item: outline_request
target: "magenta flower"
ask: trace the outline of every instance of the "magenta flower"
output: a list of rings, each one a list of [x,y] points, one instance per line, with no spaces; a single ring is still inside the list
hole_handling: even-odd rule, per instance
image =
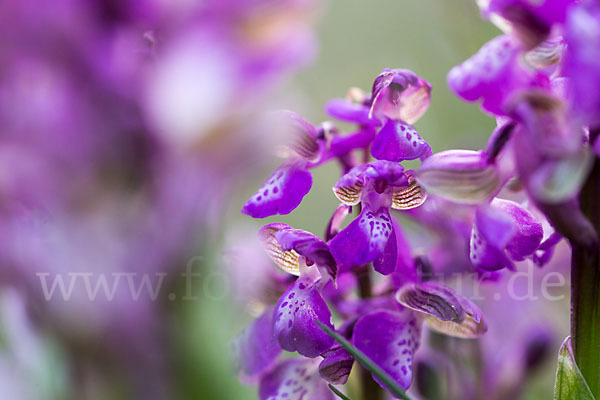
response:
[[[294,210],[300,203],[305,195],[309,192],[312,185],[312,177],[309,170],[333,159],[338,159],[344,167],[349,164],[348,158],[354,149],[369,146],[375,132],[368,126],[361,129],[356,133],[348,135],[339,135],[336,128],[327,122],[317,128],[303,119],[299,115],[285,110],[276,117],[280,120],[278,125],[285,132],[289,132],[291,143],[287,148],[288,159],[276,169],[260,188],[246,203],[242,208],[242,212],[256,218],[262,218],[276,214],[287,214]]]
[[[514,269],[513,261],[522,261],[527,257],[533,255],[540,245],[543,235],[542,227],[532,214],[515,202],[495,198],[489,206],[479,207],[476,213],[470,241],[470,257],[474,266],[488,270],[494,270],[505,268]]]
[[[447,78],[448,86],[458,96],[469,102],[481,100],[481,106],[484,110],[497,115],[506,115],[506,102],[518,91],[534,87],[548,87],[549,83],[546,76],[534,70],[525,64],[522,58],[524,47],[517,39],[509,35],[501,35],[488,42],[472,57],[449,71]]]
[[[362,204],[362,210],[359,216],[347,227],[336,235],[330,242],[331,253],[341,265],[352,267],[374,262],[374,269],[385,275],[392,273],[395,267],[397,250],[395,237],[396,233],[393,228],[391,217],[389,212],[390,208],[401,209],[408,209],[417,207],[425,201],[426,196],[417,185],[410,172],[404,172],[404,168],[400,165],[389,161],[377,161],[372,163],[356,167],[341,178],[333,188],[335,194],[344,204],[351,205]]]

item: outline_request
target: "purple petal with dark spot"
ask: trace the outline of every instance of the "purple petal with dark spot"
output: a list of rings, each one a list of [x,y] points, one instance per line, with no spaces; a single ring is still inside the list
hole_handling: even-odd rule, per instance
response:
[[[515,225],[516,229],[515,233],[508,243],[506,248],[511,258],[515,261],[522,261],[528,256],[532,255],[539,246],[543,237],[543,231],[541,223],[528,211],[516,202],[495,198],[491,206],[501,211],[510,217]]]
[[[431,149],[427,142],[422,139],[414,127],[401,121],[396,121],[389,119],[376,136],[371,148],[371,153],[375,159],[394,161],[398,162],[406,160],[412,160],[429,156],[431,153]]]
[[[391,217],[387,208],[383,207],[375,211],[365,206],[360,215],[343,230],[336,235],[329,243],[330,250],[337,262],[346,266],[356,266],[365,264],[375,260],[381,256],[393,231]]]
[[[505,249],[507,245],[516,232],[516,228],[513,222],[509,216],[489,206],[477,208],[475,220],[471,235],[470,244],[470,257],[473,264],[477,267],[492,271],[504,268],[514,268],[512,263],[505,254]]]
[[[533,70],[526,68],[519,58],[524,50],[518,40],[508,35],[501,35],[488,42],[474,55],[466,61],[450,70],[447,77],[448,86],[454,93],[465,100],[470,101],[482,100],[481,106],[485,110],[498,115],[505,115],[504,105],[510,96],[517,90],[537,85],[541,76],[535,75]]]
[[[398,260],[398,250],[396,237],[395,232],[392,228],[391,233],[384,250],[381,256],[377,258],[373,261],[373,266],[374,270],[384,275],[389,275],[395,271]]]
[[[286,162],[276,169],[255,194],[246,202],[241,211],[245,214],[249,215],[255,218],[262,218],[277,214],[288,214],[296,208],[300,203],[305,195],[309,192],[312,185],[312,174],[303,168],[302,163],[292,162]]]
[[[334,395],[329,389],[325,380],[322,379],[318,372],[318,364],[317,360],[305,359],[289,359],[280,363],[274,371],[262,378],[259,388],[259,400],[334,400]]]
[[[319,321],[333,329],[331,321],[331,313],[321,295],[314,275],[303,275],[286,291],[279,300],[274,311],[274,331],[281,347],[286,350],[291,352],[295,351],[307,357],[316,357],[330,348],[333,343],[333,339],[318,327],[315,321]]]
[[[353,344],[395,379],[404,389],[408,389],[412,380],[412,366],[413,356],[419,344],[420,336],[420,330],[411,311],[399,312],[386,311],[375,312],[362,316],[355,325],[353,335]],[[373,377],[381,386],[385,388],[377,378]]]

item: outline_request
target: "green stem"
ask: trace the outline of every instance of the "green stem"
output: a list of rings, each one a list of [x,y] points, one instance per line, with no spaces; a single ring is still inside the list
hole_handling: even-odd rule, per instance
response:
[[[373,379],[371,375],[371,372],[359,365],[358,365],[360,374],[362,397],[365,400],[379,400],[383,399],[384,391]],[[356,269],[355,274],[358,282],[359,296],[364,299],[369,298],[372,296],[371,266],[367,264]]]
[[[600,400],[600,257],[598,245],[589,246],[573,244],[572,249],[571,289],[572,295],[571,333],[576,363],[595,397]],[[596,158],[591,172],[580,194],[580,205],[583,212],[595,228],[596,232],[600,232],[600,161]]]

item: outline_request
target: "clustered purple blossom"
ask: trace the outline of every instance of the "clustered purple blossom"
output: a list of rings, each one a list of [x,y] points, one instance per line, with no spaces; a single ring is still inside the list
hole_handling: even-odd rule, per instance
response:
[[[578,196],[600,146],[595,128],[600,118],[600,55],[600,6],[592,1],[549,0],[537,2],[522,0],[490,0],[481,4],[483,16],[498,24],[506,32],[485,44],[475,55],[448,72],[448,86],[458,97],[476,103],[498,122],[485,150],[456,149],[434,153],[413,125],[428,108],[432,86],[412,71],[402,69],[384,69],[375,79],[370,93],[353,88],[344,99],[331,99],[324,108],[331,117],[356,126],[353,133],[343,133],[330,122],[314,126],[289,110],[278,115],[292,132],[286,159],[244,205],[242,212],[256,218],[292,213],[312,187],[310,169],[333,160],[341,166],[341,176],[332,191],[342,204],[334,211],[322,237],[277,222],[259,229],[259,238],[275,264],[293,277],[276,305],[270,306],[234,341],[243,380],[258,383],[260,400],[334,399],[326,384],[345,384],[352,369],[357,368],[354,358],[317,325],[316,321],[337,331],[391,376],[404,389],[411,387],[415,354],[419,349],[423,325],[436,332],[460,338],[477,338],[486,333],[487,324],[478,306],[430,276],[430,272],[476,273],[495,281],[503,270],[514,271],[517,263],[527,259],[541,267],[549,263],[556,245],[563,238],[586,246],[597,241],[596,231],[580,210]],[[406,238],[399,220],[413,220],[437,237],[415,249]],[[420,159],[420,166],[414,170],[404,169],[402,162]],[[281,359],[280,351],[297,352],[301,357]],[[355,216],[345,228],[342,221],[354,211]],[[523,363],[531,362],[524,354]],[[386,385],[373,377],[385,389]]]

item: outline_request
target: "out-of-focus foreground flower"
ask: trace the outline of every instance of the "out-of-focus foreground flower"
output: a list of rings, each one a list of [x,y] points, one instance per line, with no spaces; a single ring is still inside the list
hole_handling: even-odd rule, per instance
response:
[[[54,337],[59,353],[55,376],[62,376],[57,394],[46,391],[47,385],[18,386],[35,379],[25,370],[10,371],[3,357],[0,381],[12,380],[10,388],[0,384],[2,393],[26,390],[30,397],[13,395],[9,398],[122,398],[165,399],[177,395],[170,370],[169,335],[164,290],[154,296],[143,290],[170,284],[200,244],[208,245],[222,212],[222,198],[244,177],[249,165],[260,165],[264,149],[271,148],[271,127],[263,123],[260,115],[266,98],[293,71],[310,61],[315,50],[311,24],[315,6],[312,1],[229,1],[169,2],[160,0],[110,1],[86,1],[60,0],[47,5],[28,0],[0,5],[0,32],[3,38],[0,60],[0,278],[4,289],[15,287],[24,309],[23,318],[31,318],[31,329]]]

